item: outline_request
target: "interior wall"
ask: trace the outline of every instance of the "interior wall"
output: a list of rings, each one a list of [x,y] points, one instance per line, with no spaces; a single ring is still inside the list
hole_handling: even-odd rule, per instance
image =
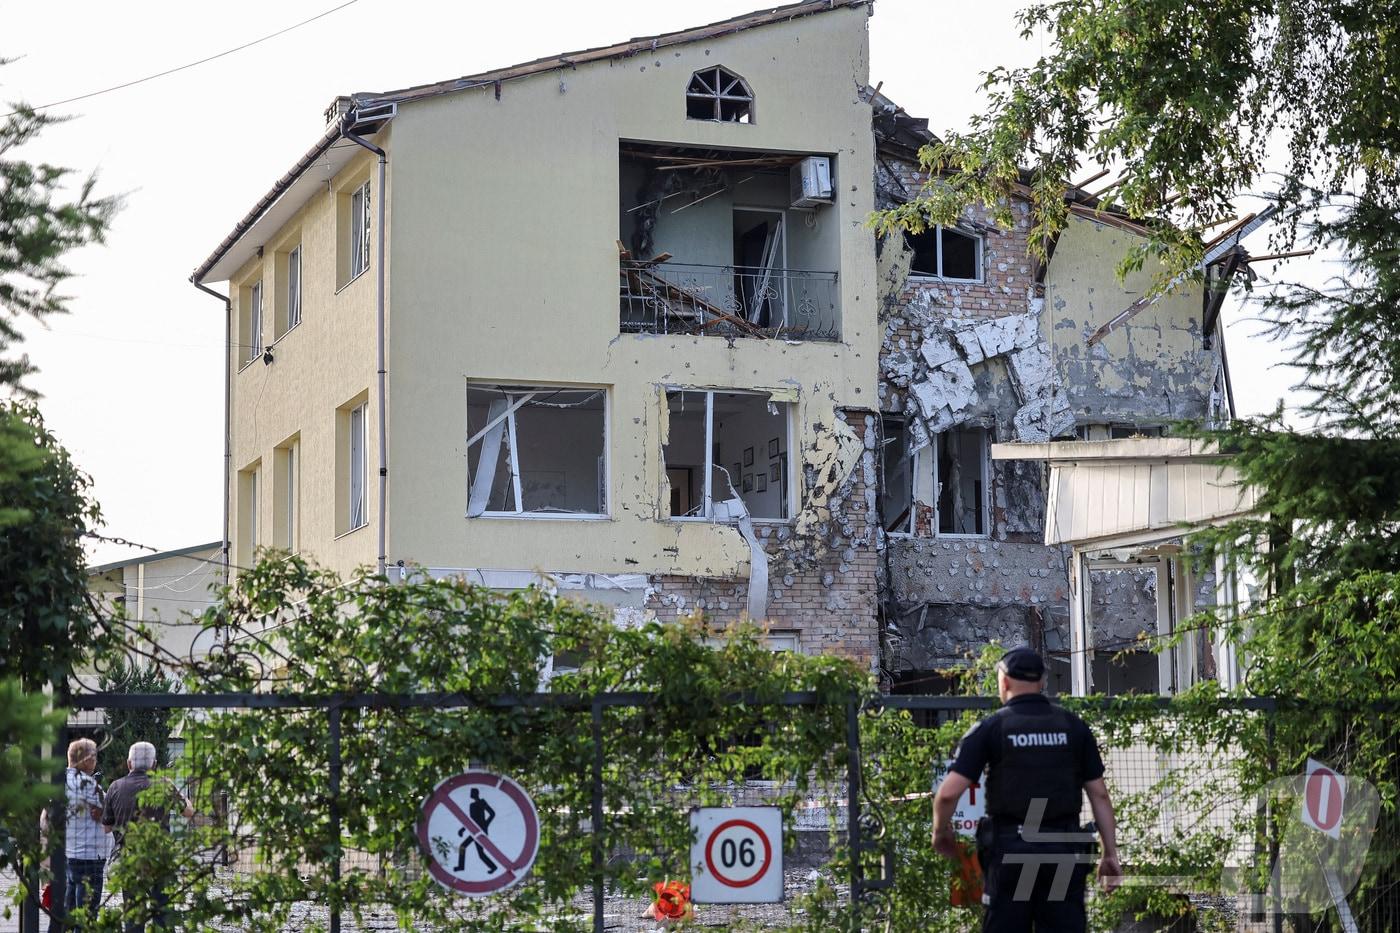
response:
[[[714,429],[723,468],[732,472],[737,465],[741,472],[733,480],[753,518],[782,519],[788,512],[784,509],[783,490],[786,484],[785,474],[781,473],[777,484],[771,480],[771,466],[785,462],[782,458],[772,460],[768,454],[770,440],[778,439],[780,453],[788,453],[788,405],[774,402],[778,414],[769,414],[767,397],[728,395],[717,397]],[[766,478],[764,492],[757,489],[760,470]],[[752,452],[752,464],[744,464],[744,454],[750,448]],[[740,411],[722,412],[720,407],[741,406]],[[742,491],[746,482],[752,486],[748,491]]]

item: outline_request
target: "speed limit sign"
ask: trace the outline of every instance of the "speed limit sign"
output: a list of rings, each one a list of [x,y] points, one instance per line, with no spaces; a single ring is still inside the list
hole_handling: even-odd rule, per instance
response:
[[[783,899],[782,814],[778,807],[733,807],[729,808],[697,808],[691,812],[691,824],[695,834],[690,861],[692,871],[691,898],[697,903],[776,903]]]

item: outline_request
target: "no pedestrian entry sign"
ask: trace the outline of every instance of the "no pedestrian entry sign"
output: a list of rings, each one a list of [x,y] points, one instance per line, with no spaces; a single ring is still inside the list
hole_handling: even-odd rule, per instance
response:
[[[470,897],[483,897],[506,890],[527,876],[539,850],[539,816],[527,791],[510,778],[473,769],[441,781],[423,804],[417,828],[419,843],[427,858],[429,874],[439,883],[453,892]]]
[[[1309,757],[1306,767],[1301,807],[1301,819],[1304,824],[1335,839],[1339,839],[1346,791],[1346,778],[1322,763]]]
[[[700,903],[775,903],[783,899],[782,814],[778,807],[732,807],[728,808],[698,808],[691,811],[691,825],[696,834],[690,858],[692,875],[691,892],[693,902]]]

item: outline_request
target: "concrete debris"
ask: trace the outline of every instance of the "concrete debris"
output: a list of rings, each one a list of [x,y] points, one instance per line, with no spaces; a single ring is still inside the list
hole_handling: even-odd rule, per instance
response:
[[[924,329],[924,338],[919,351],[927,366],[933,370],[953,361],[959,360],[959,351],[954,348],[952,341],[934,327],[929,327]]]
[[[911,449],[918,450],[928,445],[929,437],[966,421],[969,410],[984,400],[979,398],[974,367],[986,367],[995,359],[1006,365],[1019,406],[1012,423],[1017,440],[1028,442],[1044,441],[1072,433],[1075,422],[1067,394],[1061,385],[1049,347],[1040,330],[1039,303],[1032,303],[1028,312],[989,319],[969,319],[938,315],[934,307],[915,307],[912,301],[906,309],[911,323],[920,324],[914,333],[922,338],[915,355],[903,349],[886,355],[882,374],[889,383],[906,388],[915,404],[902,407],[914,417],[909,422]]]

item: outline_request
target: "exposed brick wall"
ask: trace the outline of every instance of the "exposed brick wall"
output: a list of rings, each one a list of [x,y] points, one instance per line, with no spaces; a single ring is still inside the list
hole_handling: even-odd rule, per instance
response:
[[[1027,248],[1030,219],[1028,202],[1018,200],[1013,206],[1017,225],[1009,231],[996,226],[982,206],[969,207],[964,214],[965,220],[983,235],[983,282],[943,282],[934,278],[910,275],[899,295],[898,304],[900,312],[912,305],[935,309],[944,317],[996,317],[1025,312],[1028,299],[1035,291],[1032,264]],[[892,206],[894,196],[918,192],[926,177],[914,163],[886,158],[877,170],[877,191],[883,207]],[[885,320],[885,339],[882,346],[881,361],[891,352],[917,346],[919,342],[909,315],[898,312]]]
[[[830,501],[831,520],[820,524],[810,541],[793,541],[790,525],[759,525],[755,530],[770,556],[768,627],[797,633],[802,652],[847,656],[872,669],[878,656],[877,520],[875,509],[876,475],[875,445],[879,429],[871,412],[846,411],[840,415],[863,442],[858,463]],[[665,621],[696,610],[718,627],[741,618],[747,607],[748,580],[661,575],[653,578],[647,606]]]

